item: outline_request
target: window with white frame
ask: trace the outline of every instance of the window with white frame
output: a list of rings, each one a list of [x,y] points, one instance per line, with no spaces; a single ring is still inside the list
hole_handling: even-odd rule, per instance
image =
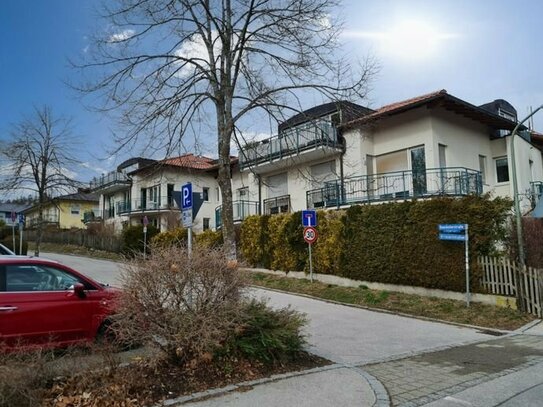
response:
[[[209,188],[207,187],[203,187],[203,192],[202,197],[203,195],[203,201],[205,202],[209,202]]]

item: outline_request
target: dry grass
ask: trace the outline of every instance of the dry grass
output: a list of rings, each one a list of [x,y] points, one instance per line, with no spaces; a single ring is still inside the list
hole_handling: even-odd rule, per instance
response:
[[[312,283],[308,280],[303,280],[255,272],[247,272],[249,280],[257,286],[310,295],[319,298],[380,309],[404,313],[409,315],[427,317],[451,322],[474,325],[489,328],[508,330],[515,330],[536,318],[528,314],[524,314],[509,308],[502,308],[473,302],[468,309],[464,302],[453,300],[419,296],[394,292],[371,290],[364,286],[353,288],[326,284],[316,281]]]
[[[42,242],[40,246],[40,252],[46,252],[62,254],[69,254],[94,258],[117,261],[123,260],[123,255],[116,253],[91,249],[82,246],[51,243],[46,243]],[[28,255],[34,255],[35,243],[33,242],[29,242]]]

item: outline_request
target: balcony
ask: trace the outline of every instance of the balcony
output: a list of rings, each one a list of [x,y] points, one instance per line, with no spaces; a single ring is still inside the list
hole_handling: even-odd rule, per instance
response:
[[[321,188],[308,191],[306,195],[307,208],[332,207],[339,207],[345,205],[404,200],[418,198],[429,198],[437,196],[455,196],[482,195],[482,179],[479,171],[461,167],[450,167],[448,168],[428,169],[424,171],[402,171],[354,177],[344,179],[343,184],[339,180],[328,182]]]
[[[243,200],[238,201],[233,201],[233,218],[234,222],[240,222],[244,220],[247,216],[259,214],[259,202],[253,201]],[[222,224],[222,205],[215,208],[215,220],[216,228],[220,228]]]
[[[257,142],[249,143],[243,147],[240,156],[240,170],[248,168],[257,173],[262,173],[283,168],[293,164],[284,158],[295,157],[300,162],[306,162],[321,158],[325,155],[336,154],[342,152],[343,144],[339,141],[336,127],[330,122],[323,120],[316,120],[288,129],[276,136]]]
[[[276,197],[270,198],[263,201],[264,214],[271,215],[282,213],[287,213],[291,212],[291,204],[290,195],[284,195]]]
[[[42,225],[47,226],[51,225],[55,225],[58,226],[59,224],[59,215],[57,214],[43,214],[42,217]],[[30,229],[37,227],[39,224],[39,220],[37,214],[34,218],[34,216],[30,218],[27,217],[26,223],[26,227]]]
[[[119,202],[118,209],[117,210],[118,214],[136,214],[146,212],[158,212],[172,210],[179,211],[179,208],[172,197],[161,197],[154,200],[147,198],[146,199],[140,198],[135,200],[123,202]]]
[[[82,223],[86,224],[94,222],[100,222],[102,219],[102,211],[98,210],[91,210],[83,213]]]
[[[110,194],[127,188],[131,186],[131,181],[129,177],[124,173],[116,171],[113,171],[109,173],[98,177],[93,178],[90,183],[90,189],[95,192],[99,192],[103,194]]]

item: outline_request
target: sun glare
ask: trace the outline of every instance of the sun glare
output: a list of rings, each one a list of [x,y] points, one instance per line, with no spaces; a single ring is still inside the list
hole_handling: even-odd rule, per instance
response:
[[[430,56],[437,52],[442,40],[452,37],[451,35],[439,33],[435,28],[428,24],[420,21],[405,21],[394,26],[387,30],[381,38],[383,51],[388,54],[405,58],[421,58]]]

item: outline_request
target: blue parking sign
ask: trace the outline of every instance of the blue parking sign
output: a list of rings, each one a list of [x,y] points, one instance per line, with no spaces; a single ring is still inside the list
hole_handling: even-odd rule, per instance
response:
[[[192,208],[192,185],[189,181],[189,183],[183,185],[181,189],[181,194],[182,208],[183,210]]]

